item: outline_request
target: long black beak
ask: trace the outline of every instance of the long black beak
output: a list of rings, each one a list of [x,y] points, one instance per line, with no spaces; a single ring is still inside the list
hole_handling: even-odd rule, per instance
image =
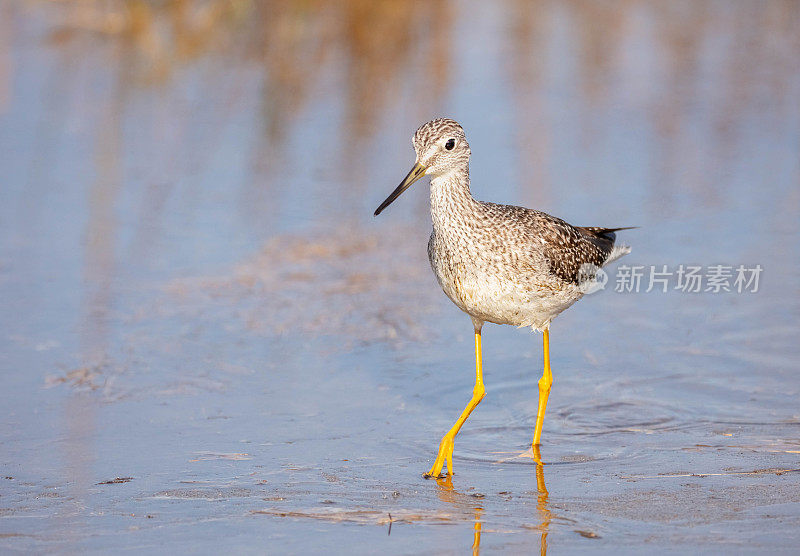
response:
[[[425,175],[426,167],[417,162],[400,184],[374,212],[374,216],[378,215],[407,189],[414,183]]]

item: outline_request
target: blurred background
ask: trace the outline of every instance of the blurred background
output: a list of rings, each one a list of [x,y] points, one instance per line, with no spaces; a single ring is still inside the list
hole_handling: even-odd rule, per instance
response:
[[[18,550],[156,548],[167,539],[187,551],[221,547],[220,531],[237,531],[227,548],[311,550],[353,535],[398,551],[459,550],[473,543],[473,524],[484,522],[483,545],[519,549],[548,541],[566,548],[717,543],[741,524],[724,504],[707,506],[688,479],[644,492],[635,474],[738,472],[799,467],[800,163],[800,2],[790,1],[693,2],[476,1],[20,0],[0,3],[0,358],[0,426],[0,544]],[[532,430],[541,357],[539,336],[495,326],[483,338],[488,396],[457,440],[455,491],[417,480],[472,391],[470,322],[441,293],[425,260],[429,223],[427,187],[422,181],[376,220],[371,214],[415,162],[410,138],[419,125],[438,115],[460,120],[472,145],[472,192],[479,199],[536,207],[577,225],[641,227],[620,235],[633,249],[628,265],[762,265],[759,293],[607,292],[589,296],[553,323],[554,382],[544,438],[551,438],[548,502],[527,465],[499,464],[496,453],[523,450]],[[755,483],[714,483],[719,500],[747,499],[746,546],[788,548],[800,529],[800,492],[789,484],[766,483],[757,472]],[[407,521],[388,537],[381,526],[389,512]],[[631,483],[612,488],[608,473]],[[770,491],[786,502],[774,509]]]

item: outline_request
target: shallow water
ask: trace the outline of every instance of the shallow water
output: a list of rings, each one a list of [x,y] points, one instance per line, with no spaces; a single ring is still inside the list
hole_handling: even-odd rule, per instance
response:
[[[0,4],[0,369],[3,385],[0,395],[0,545],[4,552],[177,551],[420,553],[492,549],[609,552],[793,551],[800,537],[800,295],[800,40],[797,2],[583,4],[435,2],[276,3],[93,3],[32,1]],[[486,397],[456,439],[453,481],[423,481],[439,442],[472,393],[472,327],[438,289],[425,257],[429,223],[425,185],[415,186],[376,220],[370,215],[414,162],[409,140],[417,124],[442,113],[462,121],[471,140],[473,192],[477,198],[534,206],[580,225],[641,226],[620,236],[634,251],[611,269],[606,291],[588,296],[554,321],[550,342],[555,379],[543,432],[542,468],[527,457],[536,411],[542,339],[523,330],[487,325],[483,333]],[[621,266],[717,265],[763,267],[757,292],[724,293],[671,291],[631,292],[616,292]]]

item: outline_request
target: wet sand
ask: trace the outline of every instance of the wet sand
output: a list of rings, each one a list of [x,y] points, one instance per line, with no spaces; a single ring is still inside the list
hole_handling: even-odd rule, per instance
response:
[[[578,6],[554,4],[430,4],[427,14],[388,3],[280,5],[268,13],[258,5],[208,2],[205,8],[92,8],[80,3],[22,3],[0,6],[0,280],[0,408],[0,549],[4,552],[277,552],[412,553],[484,551],[793,553],[800,539],[800,280],[800,109],[796,3]],[[486,397],[457,437],[452,481],[424,481],[439,441],[470,397],[473,377],[472,324],[441,293],[425,259],[429,223],[426,186],[414,187],[377,220],[370,214],[414,162],[409,140],[418,123],[443,113],[463,122],[472,146],[473,193],[477,198],[533,206],[580,225],[641,226],[620,236],[634,251],[610,269],[610,283],[557,318],[550,333],[554,378],[538,468],[526,453],[534,429],[542,338],[525,330],[486,325],[483,336]],[[731,265],[764,268],[756,293],[674,290],[617,292],[614,283],[621,266]]]

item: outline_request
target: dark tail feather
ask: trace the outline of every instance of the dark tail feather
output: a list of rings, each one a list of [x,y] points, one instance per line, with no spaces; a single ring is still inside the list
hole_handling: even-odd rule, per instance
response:
[[[602,240],[609,240],[613,246],[614,241],[615,243],[616,236],[615,232],[638,228],[638,226],[634,226],[630,227],[619,227],[615,228],[593,227],[579,227],[578,229],[590,236]]]

